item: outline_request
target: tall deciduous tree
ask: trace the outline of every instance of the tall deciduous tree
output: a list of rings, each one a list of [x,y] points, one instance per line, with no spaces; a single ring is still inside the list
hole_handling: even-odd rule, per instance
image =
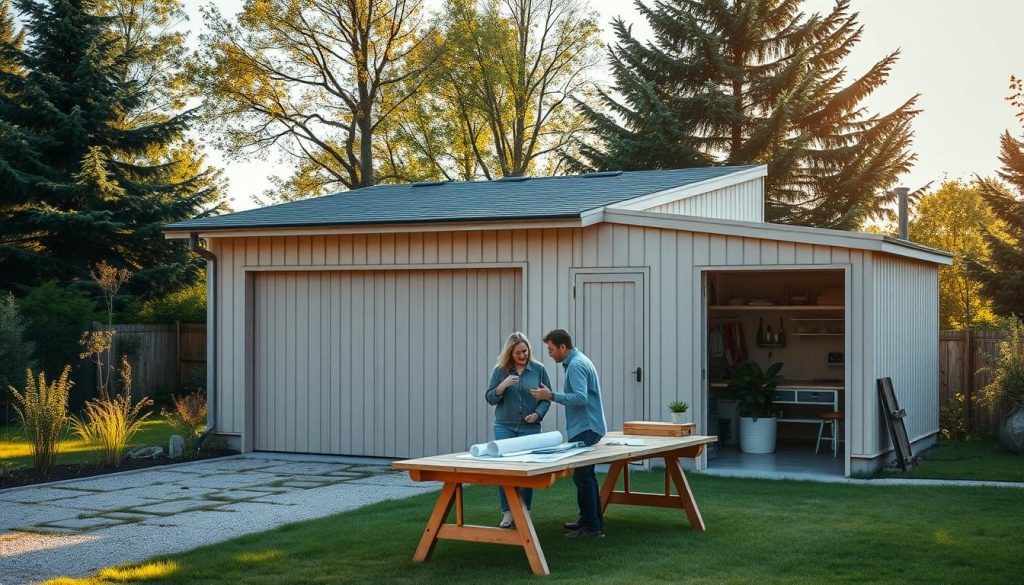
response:
[[[420,131],[422,152],[446,175],[494,177],[523,175],[535,170],[538,160],[549,163],[541,172],[555,172],[558,160],[553,154],[567,147],[586,124],[572,106],[573,98],[582,99],[590,70],[598,61],[599,32],[594,13],[580,0],[448,0],[443,13],[443,63],[433,80],[432,89],[442,115],[428,131]],[[441,161],[443,154],[427,137],[434,135],[457,136],[454,163],[448,170]]]
[[[218,197],[210,171],[198,168],[195,156],[180,156],[192,114],[161,111],[156,97],[168,88],[138,72],[153,58],[144,54],[157,36],[136,44],[125,41],[109,8],[118,3],[95,0],[16,0],[15,4],[24,19],[27,36],[23,50],[7,42],[0,49],[24,74],[4,77],[8,92],[0,97],[0,179],[7,189],[0,211],[0,283],[15,287],[36,284],[50,279],[67,280],[84,277],[89,266],[103,260],[139,271],[135,292],[144,295],[193,282],[199,268],[182,247],[168,246],[159,231],[162,225],[209,211]],[[171,3],[155,0],[137,5],[153,6]]]
[[[643,42],[634,37],[630,26],[618,19],[613,23],[618,43],[609,53],[615,92],[600,94],[601,108],[581,106],[601,141],[581,145],[575,167],[605,169],[652,169],[712,164],[768,164],[767,190],[768,220],[849,229],[881,210],[892,198],[890,191],[898,176],[909,169],[915,157],[910,151],[916,95],[888,114],[870,113],[862,102],[886,82],[899,51],[887,55],[859,77],[851,79],[842,63],[861,37],[862,29],[847,0],[838,0],[830,13],[807,15],[799,9],[804,0],[685,0],[679,3],[636,1],[636,6],[653,30],[653,41]]]
[[[984,292],[992,299],[994,310],[1003,315],[1015,314],[1024,316],[1024,142],[1015,139],[1007,132],[1002,135],[1000,160],[1003,166],[998,173],[999,180],[987,179],[981,181],[983,197],[994,213],[1002,222],[1002,231],[989,228],[985,236],[990,250],[990,256],[987,262],[978,263],[975,267],[975,273],[984,284]]]
[[[380,127],[418,91],[423,66],[431,61],[417,59],[417,53],[426,46],[422,41],[422,0],[250,0],[234,23],[212,8],[205,13],[209,33],[203,37],[204,52],[209,57],[198,63],[196,71],[209,99],[211,120],[223,130],[223,147],[233,155],[277,152],[298,169],[292,177],[278,185],[282,190],[274,199],[293,199],[339,189],[365,187],[392,178],[376,174],[374,150],[381,147]]]
[[[950,252],[954,255],[953,265],[940,267],[939,277],[940,325],[943,329],[961,329],[996,323],[990,302],[982,293],[982,283],[970,273],[970,263],[989,260],[989,246],[985,239],[986,227],[997,233],[1001,232],[1000,223],[983,199],[980,185],[951,180],[942,183],[938,189],[921,197],[915,205],[915,217],[910,223],[909,230],[912,241]]]

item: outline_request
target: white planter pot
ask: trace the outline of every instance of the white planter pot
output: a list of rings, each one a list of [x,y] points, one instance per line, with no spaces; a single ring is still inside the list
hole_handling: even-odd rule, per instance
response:
[[[746,453],[771,453],[775,451],[777,421],[775,417],[759,417],[756,421],[750,417],[740,417],[740,426],[739,433],[741,450]]]
[[[685,423],[686,421],[685,419],[686,413],[670,412],[671,418],[672,423]]]

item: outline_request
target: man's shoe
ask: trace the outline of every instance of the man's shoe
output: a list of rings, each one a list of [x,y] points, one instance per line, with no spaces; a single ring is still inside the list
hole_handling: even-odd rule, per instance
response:
[[[564,522],[563,527],[566,532],[570,532],[575,531],[579,529],[579,520],[575,520],[577,521]]]
[[[594,531],[585,530],[581,528],[565,533],[564,537],[573,539],[580,538],[603,538],[605,535],[604,530]]]

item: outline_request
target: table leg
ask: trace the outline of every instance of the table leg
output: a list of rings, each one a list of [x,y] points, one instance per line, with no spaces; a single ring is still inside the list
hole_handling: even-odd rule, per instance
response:
[[[461,483],[445,483],[442,489],[437,502],[413,557],[414,562],[424,562],[430,558],[438,539],[438,534],[441,527],[448,515],[454,502],[456,491],[461,491]]]
[[[706,527],[691,490],[677,457],[666,457],[665,460],[667,470],[671,474],[677,489],[678,496],[682,502],[685,512],[693,529],[700,531],[704,531]]]
[[[531,568],[534,574],[541,575],[549,575],[549,570],[544,555],[539,543],[531,517],[515,487],[502,486],[515,522],[517,530],[522,540],[522,545],[526,553]]]
[[[456,500],[455,504],[456,510],[456,523],[459,527],[463,525],[463,488],[462,484],[456,484],[455,492]]]
[[[610,463],[609,470],[602,486],[600,494],[602,515],[605,513],[610,502],[610,497],[616,486],[618,479],[624,468],[629,463],[620,461],[614,461]]]

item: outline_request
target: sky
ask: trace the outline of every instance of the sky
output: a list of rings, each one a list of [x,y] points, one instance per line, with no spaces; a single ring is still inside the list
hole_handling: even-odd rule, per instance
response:
[[[921,94],[917,105],[922,111],[912,123],[915,135],[913,149],[919,156],[914,168],[900,183],[914,190],[934,180],[934,187],[945,178],[971,178],[976,174],[989,177],[998,169],[998,138],[1006,130],[1019,137],[1024,129],[1014,115],[1013,107],[1006,100],[1010,74],[1024,75],[1024,38],[1020,34],[1020,25],[1024,20],[1024,0],[852,0],[851,9],[860,14],[859,21],[864,27],[862,39],[845,63],[851,77],[860,75],[877,61],[898,48],[902,52],[888,83],[863,102],[873,112],[888,113],[915,94]],[[269,176],[291,174],[288,165],[272,160],[227,160],[211,148],[210,162],[225,169],[229,182],[228,196],[235,211],[257,206],[251,198],[267,189]],[[650,31],[629,0],[590,0],[590,5],[599,17],[605,43],[614,43],[609,23],[617,16],[634,25],[634,34],[645,39]],[[213,4],[225,15],[233,15],[241,9],[243,0],[186,0],[193,44],[203,29],[199,6]],[[832,0],[805,0],[804,12],[827,11],[833,4]]]

